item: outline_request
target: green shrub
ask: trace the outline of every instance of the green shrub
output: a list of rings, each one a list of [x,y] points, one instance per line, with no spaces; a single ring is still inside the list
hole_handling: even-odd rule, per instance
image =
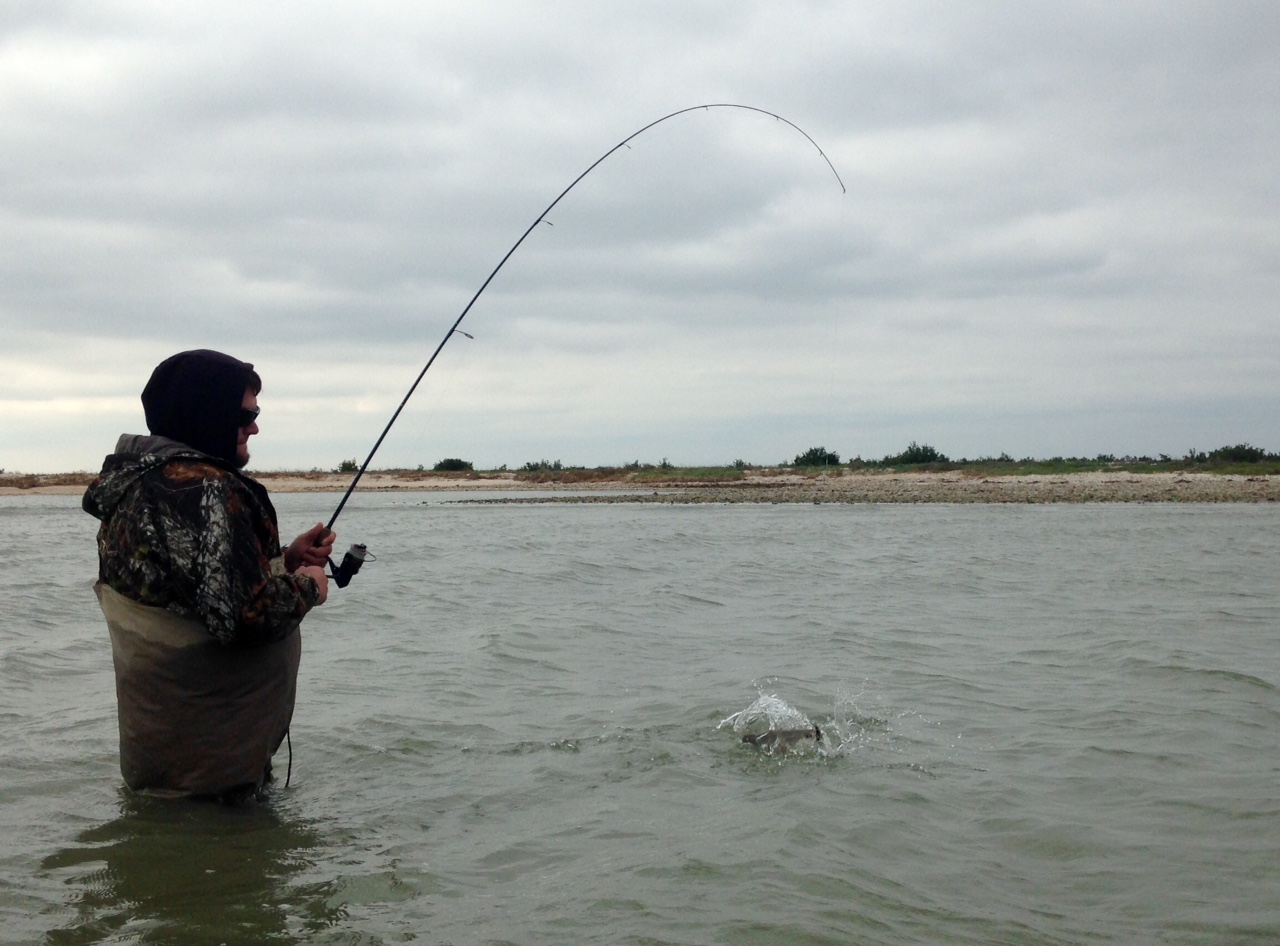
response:
[[[913,440],[901,454],[886,457],[880,462],[886,466],[911,465],[934,463],[948,463],[949,459],[933,447],[926,445],[919,445]]]
[[[839,453],[829,451],[824,447],[814,447],[796,456],[793,462],[794,466],[837,466],[841,463]]]
[[[341,461],[336,470],[339,473],[353,473],[359,471],[359,465],[358,461],[354,459]]]
[[[1274,458],[1263,449],[1254,447],[1246,443],[1242,443],[1232,446],[1225,446],[1212,451],[1208,455],[1208,459],[1237,463],[1255,463]]]
[[[458,472],[468,472],[473,470],[473,465],[470,461],[466,461],[458,458],[447,458],[440,461],[434,465],[433,470],[439,472],[443,471]]]

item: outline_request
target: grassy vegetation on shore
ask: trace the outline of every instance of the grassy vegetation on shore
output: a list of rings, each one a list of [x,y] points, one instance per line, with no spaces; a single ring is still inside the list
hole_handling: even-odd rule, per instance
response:
[[[908,472],[931,473],[959,473],[967,477],[1007,477],[1100,472],[1151,473],[1206,473],[1223,475],[1280,476],[1280,455],[1242,444],[1205,452],[1192,449],[1182,458],[1102,455],[1093,457],[1014,458],[1007,456],[951,460],[932,448],[912,443],[903,453],[875,460],[840,461],[839,455],[818,446],[796,457],[796,462],[758,466],[739,459],[724,466],[679,467],[664,459],[656,464],[637,461],[620,466],[579,467],[543,460],[528,463],[519,469],[474,470],[465,460],[448,461],[431,470],[390,468],[371,470],[367,473],[412,481],[502,479],[534,484],[619,483],[646,485],[690,483],[709,485],[788,475],[809,478]],[[44,474],[11,473],[0,469],[0,488],[72,487],[87,486],[95,474],[91,472]],[[335,470],[253,471],[256,477],[320,479],[339,474],[348,475],[358,468],[353,461],[343,461]]]

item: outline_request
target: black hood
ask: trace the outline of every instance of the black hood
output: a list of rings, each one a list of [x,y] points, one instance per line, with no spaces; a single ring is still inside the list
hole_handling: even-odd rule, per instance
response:
[[[151,434],[172,439],[230,464],[235,465],[239,425],[239,414],[246,389],[256,377],[252,365],[219,352],[208,350],[193,350],[171,356],[156,367],[142,394],[147,424]]]

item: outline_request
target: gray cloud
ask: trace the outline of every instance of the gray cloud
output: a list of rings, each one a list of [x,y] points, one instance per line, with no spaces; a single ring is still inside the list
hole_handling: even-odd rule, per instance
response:
[[[388,411],[460,308],[536,214],[604,149],[660,114],[702,101],[736,101],[778,111],[810,132],[840,170],[847,196],[801,136],[763,116],[728,111],[688,114],[653,129],[587,177],[515,255],[469,319],[477,340],[445,352],[454,388],[438,392],[414,447],[388,444],[386,462],[426,462],[413,449],[508,463],[562,450],[566,461],[779,459],[820,441],[847,454],[876,455],[931,436],[950,454],[1175,451],[1243,438],[1279,449],[1274,314],[1280,255],[1274,151],[1280,134],[1280,9],[1269,3],[972,4],[482,3],[465,6],[119,2],[10,3],[0,15],[0,319],[6,342],[0,393],[11,426],[0,467],[34,469],[92,466],[131,410],[147,371],[165,352],[198,345],[221,347],[271,367],[282,423],[257,455],[283,465],[324,465],[365,450],[370,416]]]

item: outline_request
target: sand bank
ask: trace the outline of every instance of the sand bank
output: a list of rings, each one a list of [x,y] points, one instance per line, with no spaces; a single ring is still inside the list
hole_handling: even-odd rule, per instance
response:
[[[964,472],[840,471],[810,475],[786,470],[751,470],[735,481],[709,482],[673,478],[641,481],[623,472],[616,477],[573,481],[569,472],[559,479],[533,479],[511,472],[444,475],[427,472],[366,473],[359,486],[360,491],[538,491],[542,493],[571,492],[576,495],[530,498],[524,501],[615,502],[749,502],[924,503],[1203,502],[1273,502],[1280,498],[1280,476],[1254,476],[1180,472],[1134,473],[1111,471],[1049,475],[987,476]],[[93,476],[83,474],[7,475],[0,477],[0,495],[79,495]],[[275,492],[342,492],[350,484],[350,474],[252,471],[254,476]]]
[[[789,481],[783,476],[767,481],[686,488],[625,496],[583,496],[573,501],[597,501],[807,503],[1070,503],[1105,502],[1272,502],[1280,498],[1280,477],[1219,476],[1210,474],[1174,474],[1080,473],[1052,476],[1040,475],[977,477],[948,473],[876,473]]]

